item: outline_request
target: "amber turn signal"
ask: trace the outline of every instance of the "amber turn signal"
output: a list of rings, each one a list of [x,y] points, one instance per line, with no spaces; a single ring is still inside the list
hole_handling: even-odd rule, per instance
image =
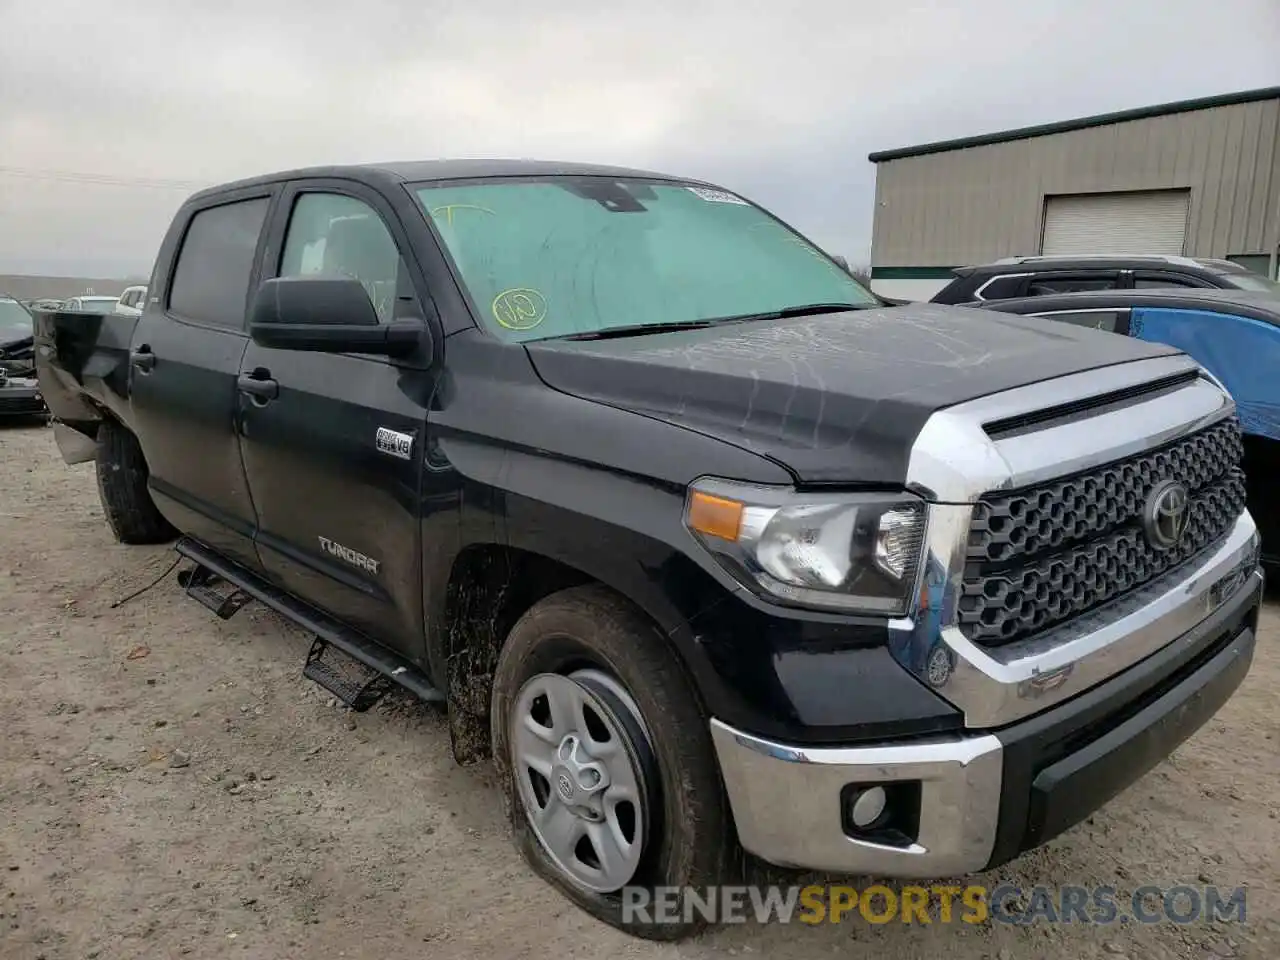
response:
[[[688,524],[691,529],[703,534],[731,541],[737,541],[741,527],[744,509],[744,504],[734,500],[715,496],[695,490],[690,497],[688,509]]]

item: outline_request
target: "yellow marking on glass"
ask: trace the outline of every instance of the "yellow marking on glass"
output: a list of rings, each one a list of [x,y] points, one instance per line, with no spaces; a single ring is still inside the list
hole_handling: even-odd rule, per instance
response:
[[[497,323],[507,329],[520,331],[534,328],[545,319],[547,312],[547,303],[544,296],[538,291],[530,288],[513,288],[501,292],[495,296],[491,306],[492,313]]]
[[[496,215],[494,211],[488,208],[482,206],[471,204],[450,204],[440,206],[435,208],[430,211],[432,217],[437,218],[444,214],[447,225],[452,226],[454,211],[464,209],[475,210],[492,215]]]

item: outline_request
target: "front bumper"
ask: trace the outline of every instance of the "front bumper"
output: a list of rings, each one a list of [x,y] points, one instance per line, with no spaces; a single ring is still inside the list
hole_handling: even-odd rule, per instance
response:
[[[740,839],[746,850],[776,865],[837,873],[936,878],[976,872],[1011,859],[1077,823],[1152,768],[1212,716],[1239,686],[1251,664],[1263,584],[1261,572],[1250,568],[1242,578],[1238,569],[1215,581],[1197,578],[1181,591],[1185,608],[1201,610],[1199,622],[1184,632],[1165,636],[1163,647],[1135,665],[1066,702],[1008,727],[959,737],[851,748],[810,748],[770,742],[712,720],[712,734]],[[906,834],[858,833],[843,811],[851,785],[891,785],[916,808],[902,821],[912,825]]]
[[[37,382],[33,379],[16,380],[12,379],[0,379],[0,416],[33,416],[47,414],[48,410],[41,393]]]

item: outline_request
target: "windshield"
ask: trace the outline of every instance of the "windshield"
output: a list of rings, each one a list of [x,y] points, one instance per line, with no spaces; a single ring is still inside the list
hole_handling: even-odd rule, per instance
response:
[[[1240,289],[1270,293],[1274,295],[1280,295],[1280,284],[1263,276],[1255,274],[1231,274],[1228,281],[1234,286]]]
[[[661,181],[616,180],[590,177],[434,185],[417,189],[417,196],[442,237],[485,324],[507,340],[520,341],[591,333],[624,327],[692,323],[766,313],[813,304],[879,305],[877,299],[819,250],[754,205],[722,191]]]
[[[33,322],[32,318],[23,305],[12,299],[6,298],[0,298],[0,342],[27,337],[33,335]]]

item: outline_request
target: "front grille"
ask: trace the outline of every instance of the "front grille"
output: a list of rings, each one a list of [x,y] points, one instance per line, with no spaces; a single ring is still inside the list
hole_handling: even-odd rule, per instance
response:
[[[0,390],[0,413],[11,414],[18,414],[42,412],[44,408],[43,402],[30,396],[6,396]]]
[[[1246,506],[1239,421],[1232,418],[1161,448],[1079,474],[1015,492],[986,495],[974,506],[958,620],[962,633],[976,643],[992,646],[1013,642],[1062,623],[1142,585],[1195,556],[1226,533]],[[1191,492],[1190,520],[1181,542],[1163,552],[1149,544],[1140,518],[1146,498],[1155,485],[1167,479],[1181,480]]]

